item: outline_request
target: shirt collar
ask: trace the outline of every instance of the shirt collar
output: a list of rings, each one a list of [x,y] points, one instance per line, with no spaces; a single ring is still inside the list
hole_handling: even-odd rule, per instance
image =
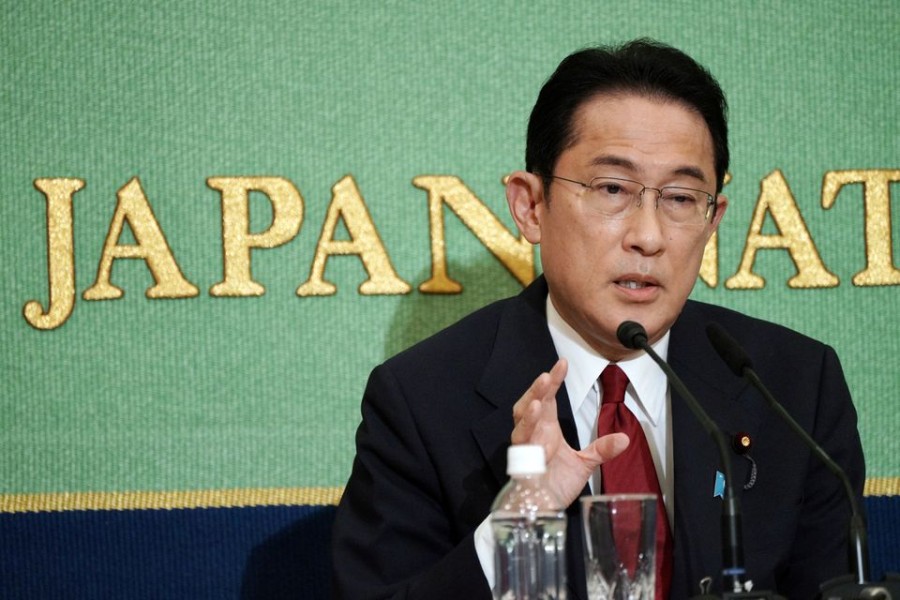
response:
[[[577,413],[586,399],[591,388],[595,385],[600,374],[610,361],[598,353],[558,314],[548,293],[546,304],[546,312],[549,331],[558,355],[567,359],[568,367],[565,383],[573,413]],[[638,407],[654,425],[658,424],[663,412],[666,395],[667,381],[664,373],[646,352],[641,352],[637,357],[617,363],[628,376],[630,383],[627,393],[635,402]],[[670,334],[668,330],[661,339],[651,346],[666,361]]]

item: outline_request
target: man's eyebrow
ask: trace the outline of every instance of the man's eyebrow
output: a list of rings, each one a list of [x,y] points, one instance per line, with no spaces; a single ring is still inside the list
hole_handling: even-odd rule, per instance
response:
[[[632,171],[638,171],[636,164],[632,161],[624,157],[613,155],[600,155],[591,160],[590,165],[598,167],[606,166],[619,167]],[[707,179],[703,171],[699,167],[687,165],[683,165],[672,170],[671,175],[686,176],[695,179],[703,183],[707,183]]]
[[[621,167],[635,172],[637,169],[636,165],[630,160],[623,157],[612,155],[601,155],[594,158],[590,163],[591,166],[610,166]]]
[[[691,166],[681,166],[683,167],[676,168],[673,172],[673,174],[678,175],[682,175],[690,177],[698,180],[703,183],[707,183],[707,179],[701,169],[697,167]]]

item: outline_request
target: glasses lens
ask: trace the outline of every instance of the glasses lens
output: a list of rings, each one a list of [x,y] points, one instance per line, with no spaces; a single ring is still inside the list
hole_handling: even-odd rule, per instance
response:
[[[598,177],[591,180],[584,198],[587,208],[606,218],[618,219],[628,217],[635,209],[641,205],[642,193],[646,193],[645,188],[642,184],[631,180],[611,177]],[[662,219],[669,223],[677,225],[698,225],[707,221],[710,210],[710,196],[701,190],[678,187],[666,187],[660,190],[656,206]],[[652,193],[657,191],[651,188],[647,188]]]
[[[619,218],[627,216],[635,208],[643,186],[639,183],[623,179],[600,177],[591,180],[586,198],[591,209],[607,217]]]
[[[667,219],[674,223],[681,224],[697,224],[706,221],[709,204],[707,193],[689,188],[668,187],[662,189],[658,204],[659,209]]]

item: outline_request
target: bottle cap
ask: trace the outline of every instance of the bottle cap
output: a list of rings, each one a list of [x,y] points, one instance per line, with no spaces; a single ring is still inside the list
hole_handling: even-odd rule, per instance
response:
[[[545,454],[543,446],[539,445],[521,444],[523,445],[512,445],[508,448],[507,463],[507,474],[511,476],[514,475],[533,475],[542,474],[546,472]]]

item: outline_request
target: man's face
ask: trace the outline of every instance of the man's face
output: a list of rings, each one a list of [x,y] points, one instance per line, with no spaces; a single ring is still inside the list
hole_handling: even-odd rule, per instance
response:
[[[587,190],[574,183],[554,179],[546,191],[526,174],[520,173],[511,177],[510,207],[528,241],[541,245],[541,258],[552,301],[558,312],[596,351],[615,361],[634,353],[622,347],[615,336],[618,325],[625,320],[637,321],[645,327],[652,343],[661,337],[676,320],[697,278],[705,245],[724,213],[728,201],[719,195],[716,216],[710,221],[691,226],[667,224],[656,211],[656,191],[646,190],[642,206],[629,216],[616,221],[587,211],[582,197]],[[631,179],[648,187],[683,186],[715,194],[716,185],[712,140],[704,120],[680,103],[630,94],[600,95],[584,103],[573,116],[574,142],[560,154],[553,175],[587,183],[599,176]],[[531,190],[530,213],[521,192]]]

